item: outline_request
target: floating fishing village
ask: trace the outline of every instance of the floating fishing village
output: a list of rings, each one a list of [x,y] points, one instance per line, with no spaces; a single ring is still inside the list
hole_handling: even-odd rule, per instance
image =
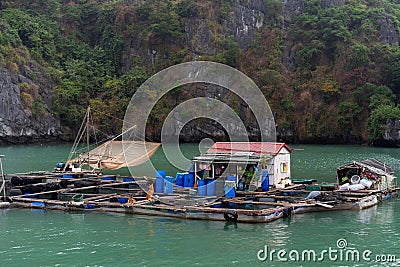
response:
[[[197,0],[0,0],[0,240],[0,267],[39,266],[67,267],[72,266],[198,266],[400,266],[400,86],[400,0]]]
[[[13,174],[2,174],[0,207],[9,208],[47,209],[69,211],[94,212],[110,212],[170,217],[186,219],[230,221],[252,223],[265,223],[302,213],[323,212],[338,210],[361,210],[375,206],[389,198],[396,197],[400,189],[396,184],[396,178],[391,167],[375,159],[353,162],[337,168],[337,183],[317,183],[317,179],[299,179],[291,178],[291,155],[293,151],[286,143],[262,142],[216,142],[205,153],[193,158],[191,170],[171,176],[163,170],[156,170],[153,177],[127,177],[116,175],[102,175],[102,170],[126,167],[130,160],[118,160],[124,150],[148,145],[140,142],[125,144],[121,141],[111,140],[101,146],[64,163],[58,163],[52,172],[42,171]],[[159,145],[150,144],[149,155],[153,154]],[[136,162],[132,159],[131,164],[140,164],[147,157],[143,157]]]

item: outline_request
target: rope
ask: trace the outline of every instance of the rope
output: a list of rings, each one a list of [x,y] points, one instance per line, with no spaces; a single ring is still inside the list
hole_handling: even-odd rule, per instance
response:
[[[101,111],[91,108],[93,111],[97,112],[102,113],[106,116],[110,117],[111,118],[118,120],[118,121],[126,123],[126,121],[117,117],[114,116],[108,113],[104,113],[105,112]],[[136,132],[134,137],[138,137],[145,141],[146,137],[144,135],[138,136],[138,132],[137,134]],[[151,138],[149,138],[147,139],[151,142],[155,142],[155,140]],[[136,125],[132,125],[126,132],[134,127],[136,127]],[[100,130],[97,131],[99,131],[104,134],[106,134]],[[122,136],[122,134],[121,134],[117,136]],[[106,138],[105,140],[107,140]]]
[[[68,162],[73,158],[74,154],[80,154],[83,152],[89,153],[90,150],[96,147],[109,141],[113,141],[120,137],[129,132],[138,126],[134,125],[121,133],[113,137],[107,137],[99,141],[98,142],[96,133],[93,128],[94,137],[95,139],[95,143],[90,145],[89,146],[89,142],[86,147],[82,147],[81,149],[77,149],[85,133],[89,132],[89,121],[93,127],[94,121],[93,117],[90,112],[91,110],[95,112],[103,113],[104,115],[109,117],[123,122],[124,121],[114,116],[92,108],[89,106],[81,124],[76,138],[71,149],[67,162]],[[132,131],[134,135],[133,136],[133,140],[142,139],[145,143],[145,136],[140,137],[136,131]],[[151,138],[147,138],[151,142],[155,142]],[[100,130],[96,130],[105,135],[107,135]]]

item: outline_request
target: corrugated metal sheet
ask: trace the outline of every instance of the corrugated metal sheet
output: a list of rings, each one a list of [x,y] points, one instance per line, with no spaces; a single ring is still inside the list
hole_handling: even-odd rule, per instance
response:
[[[381,170],[386,173],[390,174],[394,174],[394,172],[393,168],[382,162],[376,159],[373,158],[369,159],[360,162],[366,165],[374,167]]]
[[[207,152],[207,154],[215,154],[219,153],[232,154],[243,152],[252,152],[255,154],[267,154],[265,153],[273,154],[277,154],[285,147],[291,154],[292,150],[288,145],[284,143],[266,142],[216,142]]]

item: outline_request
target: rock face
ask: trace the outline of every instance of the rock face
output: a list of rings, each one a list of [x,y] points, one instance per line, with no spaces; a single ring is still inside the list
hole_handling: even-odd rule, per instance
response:
[[[392,18],[387,15],[388,14],[382,13],[381,14],[381,18],[378,19],[377,22],[379,26],[380,32],[380,38],[382,43],[388,45],[398,45],[399,43],[399,35],[397,31],[397,26]]]
[[[390,120],[385,130],[384,136],[382,142],[383,143],[389,146],[400,146],[400,120]]]
[[[240,1],[232,1],[230,10],[223,16],[219,18],[220,25],[215,23],[215,17],[219,15],[216,13],[210,13],[208,18],[200,17],[196,17],[186,21],[185,26],[185,32],[187,35],[187,39],[191,41],[186,44],[191,52],[192,50],[195,54],[214,55],[216,51],[216,47],[220,38],[232,36],[235,42],[237,42],[241,49],[247,49],[254,39],[254,35],[257,30],[263,27],[266,7],[263,0],[242,0]]]
[[[31,143],[41,141],[48,141],[55,140],[60,134],[56,120],[49,114],[45,114],[39,118],[35,118],[30,110],[25,108],[21,100],[21,93],[18,83],[30,81],[29,79],[21,75],[13,75],[5,69],[0,69],[0,143]]]
[[[205,10],[203,5],[198,5],[201,11],[196,15],[185,20],[184,25],[185,40],[180,44],[188,50],[194,57],[188,60],[205,60],[201,57],[212,58],[217,53],[220,40],[231,36],[243,52],[250,47],[259,33],[266,27],[280,27],[283,33],[282,40],[282,55],[281,60],[284,71],[289,72],[296,69],[296,54],[299,48],[298,42],[288,29],[295,22],[298,17],[307,12],[308,2],[304,0],[282,0],[280,5],[272,5],[273,1],[253,0],[234,0],[229,2],[228,7],[221,12],[221,5],[224,1],[218,3],[214,1]],[[181,128],[180,137],[186,141],[195,141],[200,140],[204,137],[213,137],[220,140],[226,138],[226,132],[218,123],[211,121],[204,122],[203,130],[197,123],[193,121],[185,125],[183,129],[178,122],[171,131],[177,132]],[[127,70],[134,63],[129,59],[138,54],[145,64],[149,65],[162,58],[168,57],[162,49],[152,44],[146,44],[137,36],[127,45],[125,65]],[[279,124],[276,129],[279,140],[295,142],[324,143],[328,142],[337,143],[361,143],[366,141],[363,137],[350,135],[329,137],[329,133],[323,133],[319,138],[313,137],[309,139],[299,136],[295,129],[280,128]],[[378,26],[380,40],[384,44],[394,45],[399,43],[398,28],[394,19],[382,12],[376,22]],[[343,0],[321,0],[318,4],[325,9],[332,9],[339,8],[347,3]],[[214,86],[203,87],[204,91],[210,92],[205,96],[217,99],[223,99],[225,94],[223,91],[219,92]],[[252,120],[246,115],[246,108],[241,107],[240,114],[243,121],[248,122]],[[252,131],[249,138],[257,139],[259,134],[256,128],[249,127]],[[153,129],[153,139],[160,135],[157,131]],[[170,100],[179,103],[178,99]],[[192,97],[196,94],[192,93]]]
[[[232,3],[233,12],[223,21],[222,25],[225,36],[234,36],[234,39],[239,45],[242,49],[247,49],[252,40],[253,40],[255,31],[263,26],[264,22],[265,13],[265,6],[263,0],[258,0],[252,1],[249,0],[245,1],[236,1]]]

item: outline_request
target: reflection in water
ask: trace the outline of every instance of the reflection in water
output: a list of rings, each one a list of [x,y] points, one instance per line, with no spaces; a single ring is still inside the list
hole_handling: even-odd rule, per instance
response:
[[[370,224],[373,219],[377,216],[378,210],[378,206],[374,206],[368,209],[358,211],[357,215],[356,216],[356,221],[365,224]]]
[[[231,230],[233,228],[237,229],[238,227],[238,226],[237,222],[229,221],[227,221],[226,223],[225,221],[224,230]]]
[[[62,263],[66,266],[77,265],[130,265],[134,264],[145,265],[176,265],[178,260],[184,266],[213,264],[224,266],[234,262],[240,266],[261,264],[257,260],[256,253],[266,245],[271,249],[301,250],[312,249],[319,251],[325,248],[335,247],[338,238],[346,238],[350,248],[361,250],[369,249],[376,253],[397,253],[400,249],[398,229],[400,229],[399,201],[391,201],[374,208],[361,211],[324,212],[308,214],[297,214],[290,218],[265,224],[247,224],[230,222],[199,221],[131,215],[122,216],[99,213],[68,213],[48,211],[37,216],[25,210],[0,211],[0,238],[6,242],[0,243],[0,254],[6,255],[15,266],[27,265],[27,259],[20,258],[21,253],[29,251],[29,260],[39,262],[45,254],[48,262]],[[282,266],[275,261],[275,266]]]

